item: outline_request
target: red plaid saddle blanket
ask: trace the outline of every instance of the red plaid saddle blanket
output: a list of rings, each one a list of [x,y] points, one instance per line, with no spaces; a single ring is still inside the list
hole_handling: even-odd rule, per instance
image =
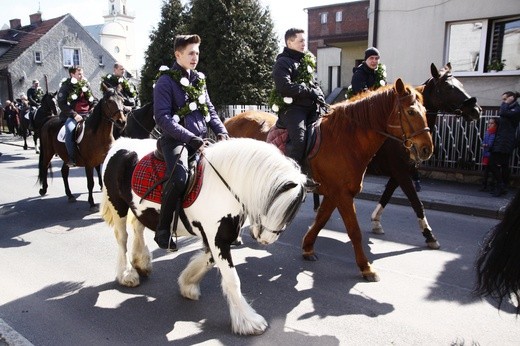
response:
[[[164,178],[166,170],[166,165],[165,161],[157,159],[152,152],[141,159],[138,163],[133,172],[131,185],[133,192],[137,194],[140,197],[152,202],[160,204],[163,185],[156,183]],[[190,178],[188,182],[188,189],[183,204],[183,208],[186,208],[192,205],[198,196],[202,187],[203,180],[204,164],[200,161],[197,165],[195,172]]]

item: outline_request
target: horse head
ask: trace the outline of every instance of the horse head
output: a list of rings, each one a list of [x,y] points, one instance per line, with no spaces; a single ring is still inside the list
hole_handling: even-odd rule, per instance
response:
[[[396,94],[396,106],[390,116],[389,121],[393,117],[398,119],[398,124],[387,124],[387,132],[394,137],[391,138],[397,139],[401,138],[404,145],[409,151],[411,159],[417,162],[428,159],[433,154],[433,144],[426,118],[426,110],[422,103],[422,97],[420,93],[413,88],[405,84],[399,77],[394,84],[394,90]]]
[[[431,78],[425,82],[424,89],[424,94],[425,106],[428,110],[433,112],[442,111],[462,116],[467,121],[477,120],[482,115],[482,110],[475,97],[471,97],[465,90],[462,83],[451,74],[452,69],[449,61],[440,71],[432,62],[431,67]]]
[[[41,102],[41,107],[43,107],[46,112],[50,112],[53,115],[58,115],[58,108],[56,102],[56,96],[57,92],[51,93],[53,92],[46,92],[43,96]]]
[[[112,88],[108,87],[105,83],[101,83],[101,87],[103,94],[101,109],[106,119],[113,123],[116,127],[120,129],[124,129],[126,125],[126,116],[123,110],[124,108],[124,98],[121,92],[121,87],[119,84],[117,88]]]

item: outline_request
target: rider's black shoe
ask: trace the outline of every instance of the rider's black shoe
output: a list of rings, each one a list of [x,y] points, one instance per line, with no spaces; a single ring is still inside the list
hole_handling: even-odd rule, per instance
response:
[[[154,239],[155,241],[161,249],[169,249],[174,251],[177,249],[176,244],[171,237],[171,235],[170,230],[166,229],[160,229],[156,231]]]

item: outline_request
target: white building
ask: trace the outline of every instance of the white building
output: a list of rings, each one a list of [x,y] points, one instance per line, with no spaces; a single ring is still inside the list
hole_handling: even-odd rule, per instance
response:
[[[86,26],[85,28],[116,60],[124,65],[126,70],[135,78],[139,79],[135,58],[135,33],[134,22],[135,16],[133,11],[129,11],[127,4],[127,0],[107,0],[106,14],[103,16],[105,24]]]

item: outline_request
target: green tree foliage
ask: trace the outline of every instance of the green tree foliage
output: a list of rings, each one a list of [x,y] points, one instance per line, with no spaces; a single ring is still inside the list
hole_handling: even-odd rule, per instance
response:
[[[157,28],[153,30],[149,37],[151,42],[144,55],[145,64],[143,66],[141,72],[140,97],[141,104],[153,101],[153,84],[161,65],[171,66],[173,62],[173,46],[175,35],[184,33],[185,25],[187,18],[186,10],[180,0],[163,0],[161,12],[161,19]]]
[[[269,92],[273,85],[271,74],[272,69],[278,49],[277,38],[274,32],[274,26],[268,9],[263,9],[258,0],[191,0],[190,19],[187,27],[189,32],[198,34],[202,37],[200,60],[197,69],[205,73],[208,78],[208,88],[213,103],[217,106],[229,104],[267,104]]]

